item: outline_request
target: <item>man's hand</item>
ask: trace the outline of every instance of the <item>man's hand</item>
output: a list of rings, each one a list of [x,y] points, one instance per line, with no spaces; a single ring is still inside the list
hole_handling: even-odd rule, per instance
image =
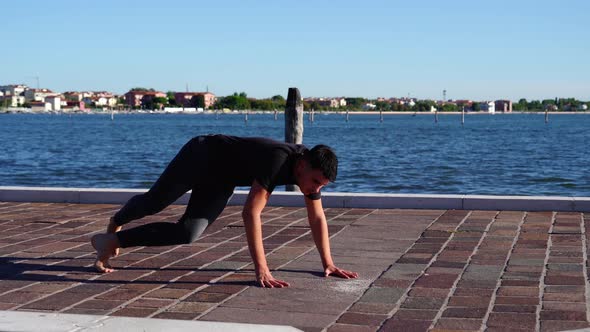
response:
[[[257,272],[257,283],[258,283],[260,287],[267,288],[281,288],[291,286],[287,282],[280,280],[276,279],[271,275],[270,271],[266,270],[267,271]]]
[[[358,273],[353,272],[341,269],[333,265],[329,265],[329,266],[325,268],[325,277],[327,277],[331,275],[334,276],[347,279],[356,278],[358,277]]]

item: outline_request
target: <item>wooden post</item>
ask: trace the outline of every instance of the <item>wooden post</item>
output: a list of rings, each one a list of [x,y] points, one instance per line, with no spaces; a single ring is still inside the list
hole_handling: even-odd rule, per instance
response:
[[[548,109],[546,109],[545,112],[545,123],[548,123],[549,122]]]
[[[347,108],[346,113],[346,122],[349,122],[349,112]]]
[[[285,111],[285,142],[289,143],[302,144],[303,140],[303,102],[298,88],[289,88]],[[299,191],[299,188],[295,185],[286,185],[286,191]]]
[[[435,123],[438,123],[438,110],[435,110]]]
[[[461,124],[464,125],[465,119],[465,108],[463,105],[462,109],[462,113]]]

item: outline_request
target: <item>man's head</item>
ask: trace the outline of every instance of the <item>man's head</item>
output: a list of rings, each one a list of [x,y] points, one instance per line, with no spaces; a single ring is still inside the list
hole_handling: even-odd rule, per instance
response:
[[[305,153],[302,159],[299,160],[296,169],[296,173],[297,183],[303,193],[307,195],[316,193],[324,186],[330,182],[334,182],[337,176],[338,160],[333,150],[329,147],[325,145],[317,145]]]

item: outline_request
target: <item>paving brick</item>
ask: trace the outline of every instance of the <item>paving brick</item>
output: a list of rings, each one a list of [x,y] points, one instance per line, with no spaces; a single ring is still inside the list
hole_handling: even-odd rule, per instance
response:
[[[452,295],[457,296],[470,296],[487,297],[491,297],[495,290],[496,289],[490,288],[456,288],[454,294]]]
[[[511,328],[523,329],[531,331],[535,330],[536,322],[536,318],[535,314],[513,313],[496,313],[492,312],[490,315],[486,324],[488,327]]]
[[[466,308],[448,307],[443,313],[443,317],[467,318],[483,318],[487,312],[487,308]]]
[[[9,303],[4,303],[0,302],[0,310],[8,310],[13,308],[17,306],[19,304]]]
[[[0,302],[2,303],[19,304],[23,304],[32,301],[46,295],[42,293],[30,292],[16,291],[14,292],[8,293],[4,295],[0,296]]]
[[[495,304],[516,305],[538,305],[539,303],[539,298],[537,297],[524,297],[502,296],[497,296],[495,299]]]
[[[461,279],[457,284],[456,288],[482,288],[495,289],[496,287],[497,281],[495,280],[469,280]]]
[[[389,317],[386,315],[379,315],[363,313],[353,313],[347,312],[338,318],[337,323],[346,324],[358,325],[371,326],[379,326]]]
[[[538,287],[500,287],[497,292],[498,296],[518,296],[531,297],[538,296],[539,292],[540,291]]]
[[[23,291],[28,292],[50,293],[52,293],[63,290],[72,286],[72,284],[70,283],[40,283],[38,284],[32,285],[23,289]]]
[[[97,300],[88,300],[83,302],[76,305],[75,308],[80,309],[94,309],[111,310],[116,308],[126,302],[124,301],[119,301]]]
[[[586,304],[584,303],[571,303],[544,301],[543,301],[542,305],[542,309],[545,310],[569,311],[578,311],[585,312],[586,310]]]
[[[410,280],[404,280],[384,278],[380,278],[375,281],[373,285],[377,287],[384,287],[401,288],[405,288],[409,287],[412,283],[414,281]]]
[[[357,325],[341,324],[338,323],[331,326],[331,327],[327,329],[327,332],[376,332],[379,328],[375,326],[361,326]]]
[[[435,329],[445,330],[450,331],[479,331],[482,325],[482,319],[460,318],[448,318],[442,317],[436,322]]]
[[[401,305],[402,308],[411,309],[428,309],[437,310],[441,307],[444,302],[443,298],[420,297],[416,297],[408,296],[405,300]]]
[[[203,291],[199,292],[191,295],[185,299],[184,300],[184,301],[195,302],[221,302],[230,296],[230,294],[222,293],[214,293]]]
[[[140,298],[126,305],[129,307],[142,308],[156,308],[165,307],[175,302],[173,301],[175,300],[159,299],[150,299]]]
[[[553,277],[547,276],[544,281],[546,285],[585,285],[585,279],[583,276],[579,277],[563,276],[557,276]]]
[[[540,314],[540,320],[556,320],[577,321],[586,321],[586,312],[575,311],[555,310],[542,310]]]
[[[449,299],[448,306],[451,307],[460,307],[481,308],[487,308],[492,297],[463,296],[453,296]]]
[[[190,290],[182,289],[161,288],[153,291],[143,296],[146,297],[151,298],[172,299],[178,299],[186,295],[191,292]]]
[[[434,320],[439,310],[426,310],[410,309],[406,309],[402,308],[393,315],[394,319],[407,320]]]
[[[24,306],[23,309],[53,310],[59,310],[84,300],[88,297],[88,294],[82,293],[73,293],[63,291],[65,292],[58,293],[31,303]]]
[[[449,274],[432,274],[430,275],[423,275],[415,282],[414,287],[429,288],[451,288],[457,279],[457,275]]]
[[[395,308],[395,304],[375,303],[371,303],[357,302],[347,310],[350,312],[368,313],[379,314],[387,314]]]
[[[572,330],[582,329],[590,327],[590,326],[587,322],[571,321],[540,321],[540,332],[552,332]]]
[[[144,293],[144,291],[140,290],[136,290],[119,288],[110,291],[104,294],[97,296],[98,299],[113,300],[129,300],[137,297]]]
[[[449,293],[449,289],[429,288],[413,288],[409,291],[408,295],[412,297],[422,297],[441,298],[443,299],[447,297]]]
[[[367,291],[360,299],[361,302],[378,303],[396,303],[402,296],[406,290],[401,288],[392,288],[374,287],[370,287]]]
[[[381,327],[380,332],[393,331],[416,332],[423,332],[427,331],[429,327],[432,323],[431,321],[413,320],[408,320],[390,319]]]
[[[537,306],[533,305],[500,305],[498,304],[493,307],[493,312],[503,312],[524,313],[535,313],[537,309]]]
[[[174,312],[197,313],[201,313],[206,311],[216,305],[213,303],[209,303],[187,302],[181,302],[177,304],[168,309],[169,311]]]
[[[543,296],[543,301],[549,301],[570,302],[585,302],[585,295],[583,294],[575,294],[553,293],[545,293]]]

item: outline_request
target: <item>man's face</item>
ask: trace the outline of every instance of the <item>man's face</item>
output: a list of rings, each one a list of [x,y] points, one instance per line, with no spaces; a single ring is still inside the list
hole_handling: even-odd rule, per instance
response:
[[[321,170],[312,168],[307,161],[301,160],[298,165],[296,169],[297,184],[302,192],[306,195],[316,193],[322,189],[325,185],[329,183],[329,179],[325,178]]]

